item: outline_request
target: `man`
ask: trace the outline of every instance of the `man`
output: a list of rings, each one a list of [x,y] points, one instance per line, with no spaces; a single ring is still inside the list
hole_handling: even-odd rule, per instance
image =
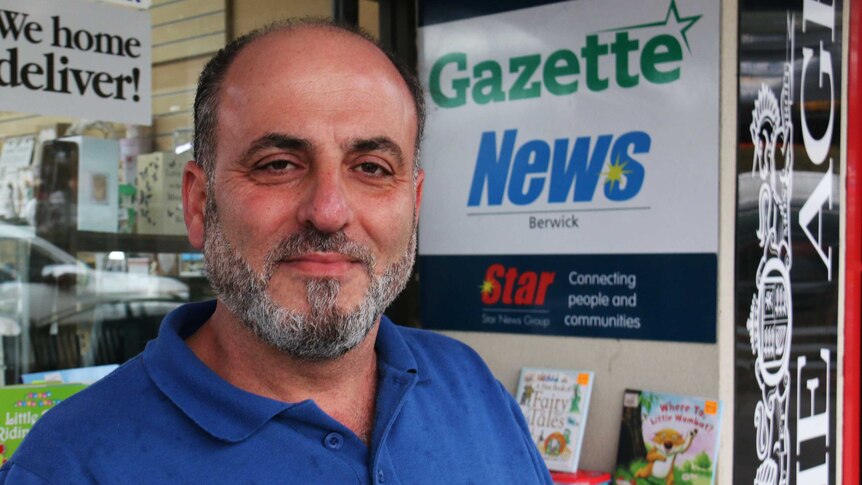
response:
[[[219,300],[187,305],[167,316],[157,339],[140,355],[109,376],[55,408],[40,421],[0,474],[7,483],[396,483],[551,483],[516,404],[472,350],[450,339],[432,333],[393,326],[381,313],[403,288],[412,267],[424,175],[416,159],[423,118],[421,91],[409,73],[364,36],[317,20],[278,25],[236,40],[213,58],[202,73],[195,105],[195,161],[186,165],[183,182],[184,212],[191,244],[204,250],[210,280]]]

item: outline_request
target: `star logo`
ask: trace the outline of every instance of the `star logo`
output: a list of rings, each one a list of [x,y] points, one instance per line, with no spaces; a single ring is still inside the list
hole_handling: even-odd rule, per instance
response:
[[[608,170],[602,174],[606,177],[605,184],[609,185],[610,189],[620,185],[624,175],[631,173],[631,170],[624,169],[629,162],[619,163],[619,157],[617,160],[609,165]]]
[[[480,286],[481,292],[483,294],[488,294],[492,292],[494,288],[494,282],[488,280],[484,280]]]
[[[691,50],[687,37],[687,32],[703,15],[696,15],[684,17],[680,16],[675,0],[671,0],[664,19],[660,21],[617,28],[605,30],[599,32],[612,32],[626,30],[631,30],[658,27],[663,27],[668,25],[672,25],[679,29],[680,35],[690,54]]]

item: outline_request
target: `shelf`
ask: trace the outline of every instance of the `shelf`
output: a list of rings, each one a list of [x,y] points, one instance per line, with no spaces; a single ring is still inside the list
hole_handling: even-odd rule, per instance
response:
[[[104,233],[84,231],[78,231],[75,237],[75,251],[104,252],[117,251],[147,253],[178,253],[201,252],[191,246],[186,236],[145,235],[137,234]]]

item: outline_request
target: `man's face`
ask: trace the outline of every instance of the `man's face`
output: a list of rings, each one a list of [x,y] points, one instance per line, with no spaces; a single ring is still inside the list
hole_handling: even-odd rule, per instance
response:
[[[288,33],[273,33],[252,43],[240,53],[228,71],[220,93],[216,166],[207,191],[205,251],[211,279],[226,306],[267,342],[298,357],[314,360],[336,357],[361,342],[381,312],[402,289],[412,267],[416,224],[423,176],[413,177],[416,114],[408,88],[384,55],[363,39],[313,28],[304,28]]]

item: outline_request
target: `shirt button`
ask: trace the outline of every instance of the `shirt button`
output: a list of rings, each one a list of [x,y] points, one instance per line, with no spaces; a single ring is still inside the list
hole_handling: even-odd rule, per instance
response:
[[[384,473],[382,469],[378,469],[377,476],[377,482],[380,483],[384,483],[385,481],[385,477]]]
[[[333,451],[337,451],[342,447],[343,443],[343,436],[339,433],[333,432],[326,435],[324,439],[324,446],[329,449]]]

